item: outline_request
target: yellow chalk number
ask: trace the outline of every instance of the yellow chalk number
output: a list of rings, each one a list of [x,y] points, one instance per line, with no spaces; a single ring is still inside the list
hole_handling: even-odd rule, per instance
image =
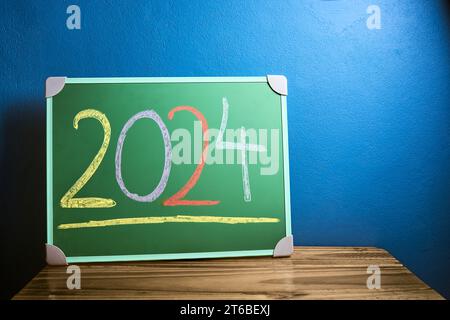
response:
[[[104,137],[103,142],[97,154],[83,174],[73,185],[60,200],[60,204],[62,208],[105,208],[114,207],[117,203],[111,199],[94,197],[74,198],[74,197],[84,186],[94,174],[105,156],[110,141],[111,133],[111,127],[109,121],[105,115],[99,111],[94,109],[88,109],[81,111],[74,117],[73,124],[74,128],[78,130],[78,124],[81,119],[92,118],[98,120],[102,125],[104,132]]]

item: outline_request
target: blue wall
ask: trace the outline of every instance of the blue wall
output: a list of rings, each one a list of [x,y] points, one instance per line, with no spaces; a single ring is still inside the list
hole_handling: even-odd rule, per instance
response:
[[[0,61],[1,65],[0,116],[2,171],[2,197],[7,209],[2,211],[2,251],[9,254],[8,279],[36,273],[38,265],[30,266],[30,257],[44,257],[39,245],[44,241],[45,222],[40,218],[45,214],[43,199],[44,182],[44,110],[43,85],[47,76],[64,75],[74,77],[99,76],[222,76],[284,74],[288,77],[290,93],[288,97],[293,223],[296,245],[319,245],[378,246],[388,250],[421,278],[444,295],[450,298],[450,269],[449,236],[450,218],[450,112],[449,9],[438,1],[350,1],[247,1],[167,1],[7,0],[0,3]],[[66,7],[71,4],[79,4],[82,15],[82,30],[69,31],[66,27]],[[382,30],[369,30],[366,26],[368,4],[380,5],[382,17]],[[26,280],[9,280],[9,290],[17,290]],[[24,200],[19,195],[24,189],[32,195]]]

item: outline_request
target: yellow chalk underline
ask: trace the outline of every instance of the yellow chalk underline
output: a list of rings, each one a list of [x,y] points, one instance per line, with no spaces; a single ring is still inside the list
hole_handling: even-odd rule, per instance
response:
[[[212,223],[233,224],[256,223],[277,223],[281,221],[276,218],[264,218],[260,217],[256,218],[246,217],[231,217],[209,216],[199,216],[177,215],[178,216],[156,217],[146,217],[126,218],[103,220],[76,223],[62,224],[58,226],[58,229],[66,229],[89,228],[113,226],[125,225],[146,224],[177,223]]]

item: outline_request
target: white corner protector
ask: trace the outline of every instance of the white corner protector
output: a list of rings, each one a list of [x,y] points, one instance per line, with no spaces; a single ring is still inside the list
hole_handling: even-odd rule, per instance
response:
[[[269,85],[273,91],[281,95],[288,96],[287,79],[285,76],[281,75],[267,75],[267,80],[269,84]]]
[[[277,245],[276,245],[273,253],[273,257],[284,257],[292,255],[293,251],[293,237],[294,236],[290,235],[285,237],[278,241]]]
[[[46,98],[52,97],[58,94],[64,87],[66,79],[66,77],[50,77],[46,79],[45,94]]]
[[[61,249],[56,246],[48,244],[46,244],[46,261],[48,265],[67,265],[67,262],[66,257],[64,253]]]

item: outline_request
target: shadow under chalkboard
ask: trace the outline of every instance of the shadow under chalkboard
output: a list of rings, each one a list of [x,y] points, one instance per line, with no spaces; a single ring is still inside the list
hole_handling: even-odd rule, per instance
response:
[[[1,137],[1,171],[0,236],[0,253],[1,257],[0,270],[0,299],[9,299],[45,266],[46,203],[45,136],[45,104],[42,100],[35,102],[31,101],[10,105],[3,109],[0,119]]]

